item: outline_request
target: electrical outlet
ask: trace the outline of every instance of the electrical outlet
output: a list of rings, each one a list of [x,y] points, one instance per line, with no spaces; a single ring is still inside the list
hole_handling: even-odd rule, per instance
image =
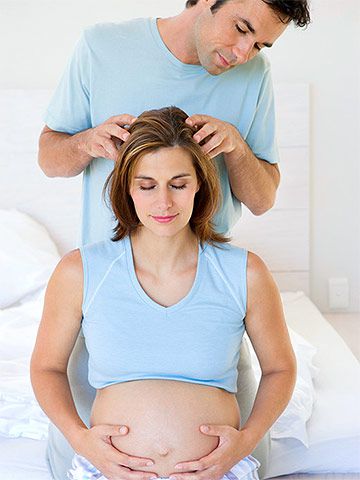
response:
[[[347,278],[329,278],[328,282],[329,296],[329,305],[330,309],[347,309],[349,306],[349,286]]]

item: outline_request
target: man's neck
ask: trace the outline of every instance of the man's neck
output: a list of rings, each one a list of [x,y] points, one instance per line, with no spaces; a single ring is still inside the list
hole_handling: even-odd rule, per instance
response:
[[[199,60],[196,49],[194,31],[196,16],[194,11],[197,7],[191,7],[193,8],[186,9],[178,15],[173,17],[157,19],[157,26],[162,39],[166,46],[177,59],[186,64],[199,65]]]

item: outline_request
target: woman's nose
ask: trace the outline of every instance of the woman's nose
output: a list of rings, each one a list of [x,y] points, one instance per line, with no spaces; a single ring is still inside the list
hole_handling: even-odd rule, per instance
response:
[[[171,207],[173,203],[172,198],[171,192],[170,192],[167,187],[166,189],[160,190],[158,196],[156,203],[159,210],[166,210]]]

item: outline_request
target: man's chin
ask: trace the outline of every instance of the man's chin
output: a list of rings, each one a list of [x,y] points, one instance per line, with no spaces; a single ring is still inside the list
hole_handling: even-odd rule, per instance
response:
[[[225,72],[227,70],[216,65],[210,65],[212,66],[204,67],[209,74],[213,76],[217,76]]]

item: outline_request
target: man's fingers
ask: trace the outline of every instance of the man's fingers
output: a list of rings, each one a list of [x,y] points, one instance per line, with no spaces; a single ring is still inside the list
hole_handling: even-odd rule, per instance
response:
[[[104,139],[103,141],[103,145],[102,145],[106,152],[108,153],[107,158],[109,158],[115,161],[118,155],[118,151],[116,147],[114,142],[112,140],[108,140]]]
[[[195,133],[193,137],[196,142],[199,143],[204,139],[210,135],[212,135],[216,130],[216,125],[207,123],[201,129]]]
[[[221,154],[222,152],[223,154],[223,149],[220,145],[220,147],[218,147],[214,149],[207,153],[210,157],[212,159]]]
[[[195,114],[190,116],[184,121],[187,123],[192,126],[198,125],[202,125],[210,121],[210,120],[214,118],[208,115],[199,114]]]
[[[120,127],[116,124],[112,124],[107,124],[105,128],[106,128],[106,132],[110,135],[119,139],[123,141],[126,141],[130,135],[130,133],[125,129]]]
[[[220,135],[216,134],[215,134],[205,143],[202,146],[202,150],[206,153],[210,154],[211,155],[213,154],[213,150],[217,147],[219,147],[222,143],[223,139]]]
[[[134,116],[129,114],[120,114],[122,115],[118,115],[110,117],[105,123],[115,123],[121,127],[125,126],[126,125],[130,125],[138,118]]]

